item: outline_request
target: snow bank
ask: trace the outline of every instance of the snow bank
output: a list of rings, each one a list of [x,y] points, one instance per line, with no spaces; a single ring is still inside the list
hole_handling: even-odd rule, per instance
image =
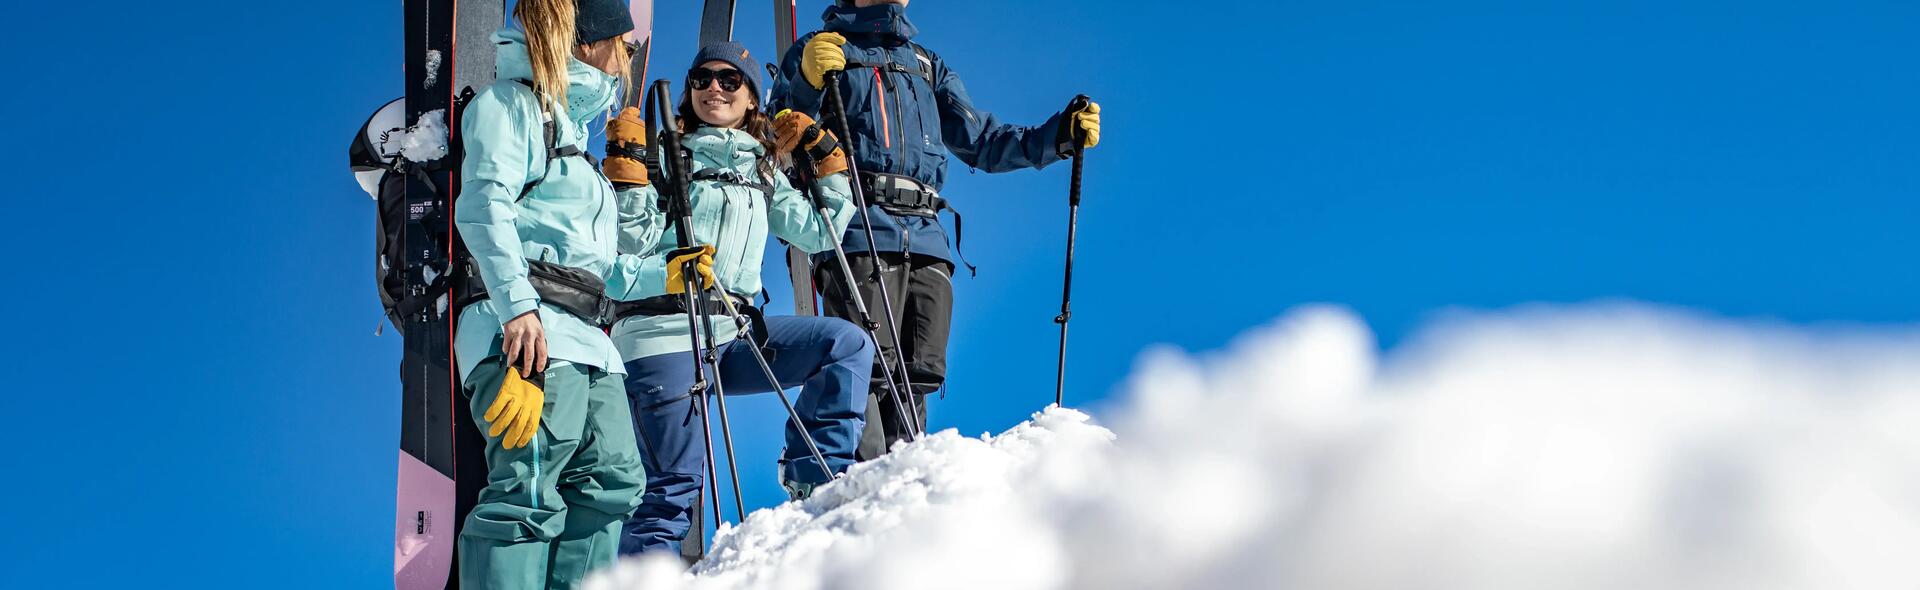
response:
[[[756,512],[740,527],[720,533],[710,557],[687,575],[670,559],[626,561],[589,581],[591,590],[889,588],[1102,589],[1179,588],[1913,588],[1920,580],[1911,552],[1920,545],[1920,334],[1800,329],[1724,322],[1666,310],[1621,305],[1454,316],[1383,360],[1362,322],[1338,308],[1305,308],[1243,338],[1229,353],[1199,360],[1170,350],[1151,351],[1102,429],[1076,410],[1052,409],[998,436],[968,439],[946,431],[860,467],[810,500]]]

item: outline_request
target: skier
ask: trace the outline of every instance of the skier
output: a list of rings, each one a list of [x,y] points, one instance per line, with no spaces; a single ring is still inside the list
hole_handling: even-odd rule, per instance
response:
[[[474,420],[486,430],[487,481],[458,541],[460,583],[467,588],[573,588],[591,570],[615,561],[619,527],[638,504],[645,477],[620,374],[625,372],[612,341],[600,330],[611,306],[603,291],[630,283],[632,276],[616,274],[616,191],[579,150],[589,134],[587,124],[611,105],[628,59],[620,36],[634,27],[622,0],[520,0],[512,12],[521,29],[496,32],[498,80],[472,98],[463,117],[462,196],[456,202],[454,223],[471,254],[469,295],[463,295],[454,350]]]
[[[1099,105],[1057,114],[1038,128],[999,123],[993,115],[974,107],[959,77],[936,55],[911,41],[918,30],[905,17],[908,0],[841,0],[826,10],[824,30],[799,41],[782,59],[786,107],[809,113],[821,113],[828,73],[840,71],[852,156],[870,207],[862,212],[872,224],[873,245],[863,231],[846,231],[843,241],[864,299],[881,325],[879,362],[901,362],[894,357],[903,353],[914,397],[907,403],[919,410],[918,423],[925,424],[925,396],[943,386],[952,302],[952,259],[938,212],[950,208],[941,194],[948,151],[969,166],[992,173],[1044,167],[1070,154],[1074,137],[1088,148],[1098,143]],[[885,394],[883,372],[875,366],[866,414],[870,419],[858,450],[861,461],[879,457],[912,429],[896,419],[895,398]],[[816,283],[821,285],[827,314],[852,319],[854,311],[847,285],[838,273],[825,271],[832,262],[815,255]],[[868,278],[878,263],[887,296]],[[891,340],[896,332],[889,319],[898,320],[898,347]]]
[[[806,116],[788,112],[774,120],[761,111],[757,63],[739,43],[721,42],[704,46],[694,59],[678,109],[683,145],[691,154],[692,234],[698,244],[680,244],[663,222],[622,224],[622,262],[639,278],[629,291],[608,291],[625,302],[611,334],[626,364],[629,399],[650,477],[641,507],[625,526],[621,553],[679,551],[690,525],[690,510],[706,485],[707,441],[690,390],[696,378],[682,268],[694,260],[709,309],[721,309],[707,324],[721,348],[716,375],[728,394],[773,392],[749,348],[755,342],[736,339],[742,325],[716,299],[729,296],[742,310],[760,290],[761,259],[769,232],[810,253],[829,250],[855,212],[848,196],[845,158]],[[781,479],[795,496],[803,496],[852,464],[863,424],[865,376],[872,362],[873,347],[858,327],[836,318],[775,316],[755,322],[780,388],[804,386],[794,405],[804,424],[788,423]],[[817,163],[814,191],[829,214],[817,214],[814,203],[774,169],[774,160],[807,149]],[[609,154],[638,151],[623,138],[645,136],[628,130],[640,126],[638,110],[628,109],[609,127]],[[622,217],[659,220],[665,218],[650,190],[626,204]],[[799,427],[811,434],[828,465],[822,466],[806,449]]]

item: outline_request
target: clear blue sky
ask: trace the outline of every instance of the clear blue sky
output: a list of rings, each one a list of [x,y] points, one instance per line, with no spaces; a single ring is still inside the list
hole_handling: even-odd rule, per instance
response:
[[[1920,5],[1898,1],[1774,2],[1138,2],[920,1],[910,8],[927,44],[962,74],[977,102],[1011,122],[1037,123],[1082,91],[1104,103],[1107,129],[1086,167],[1069,403],[1098,408],[1142,348],[1159,342],[1202,351],[1303,302],[1339,302],[1359,310],[1390,346],[1424,318],[1447,308],[1631,298],[1800,323],[1920,322],[1920,181]],[[399,338],[372,336],[381,316],[371,283],[373,205],[348,177],[343,150],[369,111],[401,92],[400,3],[384,1],[283,3],[32,2],[12,9],[4,149],[10,213],[4,240],[16,261],[6,353],[26,387],[0,397],[7,522],[0,587],[102,587],[124,582],[167,587],[371,588],[389,581]],[[1001,175],[967,174],[957,163],[947,193],[968,215],[967,252],[982,274],[960,283],[950,396],[933,406],[933,426],[974,434],[1006,428],[1050,400],[1068,167]],[[770,504],[779,407],[769,398],[736,402],[750,504]],[[696,2],[675,2],[657,11],[656,73],[681,72],[694,49]],[[770,58],[770,17],[764,2],[745,2],[736,36]],[[806,27],[825,3],[809,0],[800,9]]]

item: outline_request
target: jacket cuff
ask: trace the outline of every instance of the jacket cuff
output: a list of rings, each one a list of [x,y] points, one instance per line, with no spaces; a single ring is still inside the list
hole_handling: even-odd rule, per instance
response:
[[[507,322],[539,307],[540,300],[537,293],[527,280],[522,279],[510,282],[502,286],[503,296],[495,296],[491,291],[489,301],[494,307],[498,321],[503,325]]]
[[[1068,130],[1066,126],[1066,113],[1062,112],[1055,114],[1039,128],[1039,137],[1046,138],[1048,145],[1046,149],[1042,150],[1038,167],[1042,167],[1067,158],[1071,154],[1072,138],[1067,134]]]
[[[667,277],[666,254],[646,258],[642,263],[636,274],[636,293],[641,295],[634,300],[666,293]]]

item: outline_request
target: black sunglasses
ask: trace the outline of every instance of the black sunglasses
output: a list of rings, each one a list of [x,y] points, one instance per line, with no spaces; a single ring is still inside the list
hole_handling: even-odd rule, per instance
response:
[[[717,81],[721,90],[731,92],[738,90],[746,81],[744,74],[737,69],[715,70],[696,68],[688,72],[687,81],[689,86],[695,90],[705,90]]]

